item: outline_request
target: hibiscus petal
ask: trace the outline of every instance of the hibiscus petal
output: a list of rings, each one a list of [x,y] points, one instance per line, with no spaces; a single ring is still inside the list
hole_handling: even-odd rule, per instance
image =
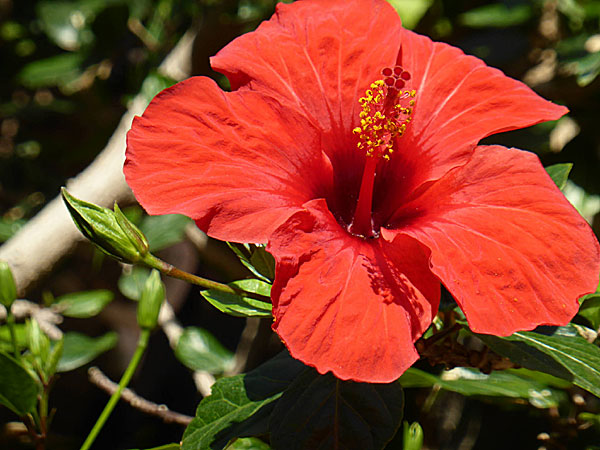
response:
[[[404,206],[395,219],[394,232],[383,230],[384,235],[408,234],[430,248],[432,270],[454,296],[474,331],[507,336],[515,331],[532,329],[541,324],[563,325],[567,323],[578,310],[578,297],[596,290],[600,265],[600,251],[597,239],[585,221],[568,202],[553,183],[534,154],[498,146],[477,147],[468,164],[450,172],[414,201]]]
[[[368,382],[390,382],[398,378],[419,357],[413,344],[430,324],[439,304],[440,283],[429,271],[428,257],[419,243],[405,236],[396,237],[391,243],[382,239],[364,240],[348,234],[335,220],[327,209],[324,201],[316,200],[306,204],[306,210],[296,213],[272,235],[268,248],[277,261],[276,278],[272,291],[275,321],[273,327],[289,349],[292,356],[314,367],[321,373],[332,371],[337,378]]]
[[[440,42],[433,42],[427,37],[404,29],[402,38],[403,64],[410,71],[414,81],[409,87],[417,91],[417,99],[412,122],[399,145],[415,153],[415,158],[427,159],[430,169],[429,179],[437,179],[453,167],[465,161],[471,149],[482,139],[493,134],[521,128],[559,118],[568,112],[567,108],[552,103],[542,98],[523,83],[508,77],[499,70],[488,66],[480,59],[465,54],[459,49]]]
[[[268,21],[262,23],[255,32],[248,33],[233,41],[212,58],[211,64],[214,69],[227,75],[234,90],[243,86],[272,93],[279,98],[286,98],[304,112],[325,132],[342,129],[347,134],[358,120],[359,107],[358,99],[372,82],[380,77],[380,71],[385,67],[395,64],[399,48],[402,29],[400,19],[392,7],[384,0],[322,0],[318,1],[302,1],[291,4],[278,4],[276,14]]]
[[[327,195],[331,178],[331,165],[321,150],[319,135],[301,114],[270,97],[250,91],[225,93],[210,79],[198,77],[182,82],[156,96],[141,118],[136,118],[128,135],[128,145],[124,173],[138,200],[152,214],[181,213],[194,218],[202,229],[218,239],[247,242],[266,242],[271,232],[310,199]]]

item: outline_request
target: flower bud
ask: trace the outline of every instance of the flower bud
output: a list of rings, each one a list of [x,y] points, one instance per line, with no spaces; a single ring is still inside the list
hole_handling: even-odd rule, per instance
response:
[[[0,304],[4,305],[6,308],[10,308],[12,304],[16,298],[16,287],[13,275],[9,266],[7,262],[0,260]]]
[[[421,450],[423,443],[423,432],[422,428],[418,422],[415,422],[409,425],[405,420],[403,430],[403,448],[406,450]]]
[[[152,329],[156,327],[158,319],[159,311],[165,296],[165,289],[158,271],[153,269],[146,281],[140,297],[137,312],[137,319],[139,326],[143,329]]]
[[[143,259],[148,253],[148,242],[140,230],[132,223],[126,217],[115,203],[115,211],[77,199],[71,195],[63,187],[62,192],[63,199],[76,225],[85,237],[92,241],[104,252],[120,261],[131,263],[135,263]]]

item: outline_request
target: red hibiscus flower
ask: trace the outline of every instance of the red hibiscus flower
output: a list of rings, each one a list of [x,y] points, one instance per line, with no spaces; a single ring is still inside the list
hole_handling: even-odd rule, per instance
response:
[[[332,371],[338,378],[369,382],[388,382],[398,378],[418,357],[413,342],[429,327],[438,307],[441,283],[452,293],[475,332],[506,335],[542,324],[566,324],[578,310],[578,296],[594,291],[598,283],[599,249],[595,235],[553,184],[534,154],[495,146],[476,146],[485,136],[559,118],[567,109],[543,100],[529,88],[457,49],[403,29],[395,12],[384,0],[301,0],[289,5],[279,4],[274,18],[232,42],[212,59],[212,67],[228,77],[233,92],[223,92],[211,79],[194,77],[160,93],[129,131],[125,175],[137,198],[150,214],[182,213],[195,219],[199,227],[216,239],[267,244],[276,261],[276,277],[272,291],[274,328],[293,356],[323,372]]]

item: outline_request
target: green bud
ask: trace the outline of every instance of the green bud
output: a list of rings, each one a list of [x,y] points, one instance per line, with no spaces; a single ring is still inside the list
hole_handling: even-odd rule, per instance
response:
[[[135,263],[143,259],[148,253],[148,242],[140,230],[132,223],[126,217],[115,203],[115,211],[78,199],[69,194],[66,189],[62,188],[63,199],[76,225],[85,237],[89,239],[108,255],[124,262]]]
[[[418,422],[415,422],[410,425],[405,421],[403,425],[403,450],[421,450],[423,443],[423,432],[422,428]]]
[[[143,329],[154,329],[157,324],[160,308],[165,297],[165,290],[164,285],[161,280],[159,272],[157,270],[153,269],[146,281],[139,300],[137,312],[137,319],[139,326]]]
[[[58,366],[59,361],[62,356],[64,347],[64,336],[61,339],[53,343],[51,347],[50,352],[45,362],[44,370],[48,377],[50,377],[54,375]]]
[[[7,262],[0,260],[0,304],[4,305],[6,308],[10,308],[12,304],[16,298],[16,287],[13,275],[9,266]]]

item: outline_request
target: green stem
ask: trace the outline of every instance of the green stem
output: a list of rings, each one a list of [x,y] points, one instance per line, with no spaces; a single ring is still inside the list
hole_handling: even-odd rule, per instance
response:
[[[158,270],[164,274],[199,286],[206,289],[211,289],[230,294],[243,296],[261,300],[267,299],[267,297],[253,293],[221,283],[200,277],[181,270],[162,260],[149,253],[144,260],[147,265]]]
[[[19,360],[21,355],[19,351],[16,332],[15,323],[15,318],[9,306],[7,313],[6,321],[8,325],[10,332],[13,348],[14,355],[17,360]]]
[[[91,446],[119,400],[123,390],[127,386],[133,375],[147,347],[151,330],[147,329],[142,329],[138,342],[136,350],[129,364],[120,381],[117,389],[111,396],[108,402],[85,441],[80,450],[88,450]]]

